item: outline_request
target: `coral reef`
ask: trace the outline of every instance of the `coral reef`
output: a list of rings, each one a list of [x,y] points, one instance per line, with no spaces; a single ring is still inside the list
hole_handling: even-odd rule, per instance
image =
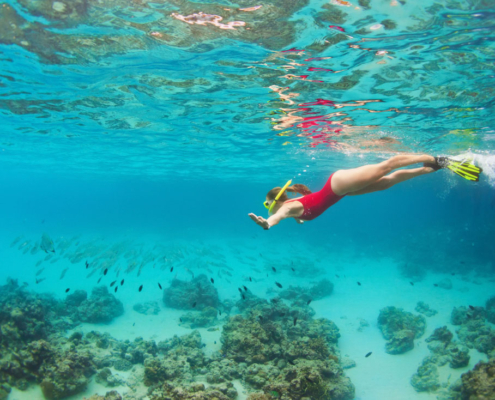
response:
[[[426,322],[424,316],[414,316],[412,313],[406,312],[399,308],[393,307],[386,307],[381,310],[378,319],[378,325],[384,337],[387,341],[386,346],[386,352],[390,354],[399,354],[404,353],[414,348],[414,339],[421,337],[424,333]]]
[[[461,399],[478,400],[491,400],[495,399],[495,359],[492,359],[488,362],[480,362],[470,371],[461,376],[462,381],[462,385],[460,389],[461,395]]]
[[[222,332],[222,351],[226,358],[238,364],[239,368],[227,368],[227,376],[223,376],[224,380],[239,373],[247,384],[257,389],[261,389],[264,393],[252,394],[251,398],[276,395],[282,399],[302,399],[306,398],[317,399],[352,399],[354,395],[354,387],[348,378],[344,375],[342,367],[339,363],[340,356],[336,344],[340,335],[335,324],[325,319],[313,320],[311,312],[305,301],[296,300],[290,308],[279,299],[275,298],[270,303],[254,302],[252,307],[245,310],[245,316],[237,315],[230,318]],[[208,380],[222,379],[217,376],[226,370],[217,363]]]
[[[437,311],[432,309],[431,309],[429,305],[421,301],[419,301],[416,306],[415,309],[415,311],[420,313],[428,317],[429,317],[433,316],[437,314]]]
[[[141,314],[148,315],[156,315],[160,312],[160,308],[157,302],[155,301],[151,301],[143,303],[138,303],[133,306],[133,310]]]
[[[493,324],[495,324],[495,296],[487,300],[485,308],[486,310],[486,317],[489,322]]]
[[[308,288],[297,286],[295,287],[291,285],[286,289],[280,292],[279,295],[282,298],[290,300],[299,299],[305,301],[322,299],[323,298],[331,295],[334,287],[333,283],[326,279],[323,279],[314,285]]]
[[[220,302],[216,288],[210,282],[206,275],[202,274],[188,282],[175,279],[172,281],[170,287],[164,290],[164,294],[163,299],[166,306],[168,307],[180,309],[196,309],[201,310],[207,307],[212,307],[217,309],[220,305]]]
[[[440,387],[439,376],[437,368],[434,364],[425,359],[420,367],[418,368],[417,373],[414,374],[411,379],[411,385],[419,392],[428,392],[437,390]]]
[[[103,286],[93,288],[91,296],[87,299],[81,302],[77,309],[79,318],[82,322],[97,323],[110,323],[115,318],[123,314],[124,312],[122,303],[113,295],[109,293],[107,287]]]
[[[189,312],[181,316],[181,326],[187,326],[192,329],[202,327],[209,327],[214,325],[218,323],[217,316],[218,312],[215,308],[211,307],[206,307],[199,312]]]

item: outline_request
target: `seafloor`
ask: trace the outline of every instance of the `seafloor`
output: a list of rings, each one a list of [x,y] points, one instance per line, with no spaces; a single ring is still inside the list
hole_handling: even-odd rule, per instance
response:
[[[435,270],[435,265],[401,262],[392,256],[371,257],[361,254],[312,249],[315,258],[307,259],[287,254],[301,254],[301,245],[286,248],[273,246],[269,254],[263,254],[255,241],[234,242],[212,241],[194,245],[177,243],[165,249],[159,243],[137,245],[131,241],[96,240],[82,237],[56,238],[44,233],[41,237],[18,237],[5,252],[5,265],[18,265],[17,270],[4,269],[0,291],[1,399],[130,399],[350,399],[374,400],[393,399],[470,399],[493,398],[495,363],[486,361],[495,355],[495,302],[492,276],[466,267],[461,259],[447,271]],[[10,272],[25,279],[5,277]],[[33,274],[32,264],[39,263]]]

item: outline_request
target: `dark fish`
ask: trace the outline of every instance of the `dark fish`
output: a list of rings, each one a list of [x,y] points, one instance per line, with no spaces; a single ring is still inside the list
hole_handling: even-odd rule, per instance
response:
[[[174,267],[171,267],[170,272],[173,272]]]
[[[111,282],[110,287],[114,287],[112,286],[118,281],[114,280],[116,281]]]
[[[38,284],[44,281],[46,278],[42,278],[40,279],[36,278],[36,284]]]
[[[435,287],[438,287],[438,284],[434,284]]]
[[[279,288],[283,288],[283,287],[280,283],[276,282],[275,283]]]
[[[117,292],[118,288],[118,286],[116,286],[114,292],[115,290],[115,294]]]
[[[106,275],[108,271],[108,269],[107,267],[104,271],[104,275]]]
[[[219,312],[220,317],[222,314],[220,309]]]
[[[244,289],[247,293],[248,289],[246,286],[243,286]]]
[[[284,315],[285,317],[285,312],[283,312],[279,315],[283,317]]]
[[[339,278],[339,275],[335,274],[336,277]]]
[[[287,362],[292,365],[296,365],[295,364],[292,360],[288,359],[287,358]]]
[[[294,320],[293,323],[295,327],[298,319],[297,317],[294,317]]]
[[[160,283],[158,281],[158,285],[160,289],[161,291],[162,289],[162,287]]]
[[[143,286],[142,284],[139,288],[139,292],[141,292],[143,288]]]
[[[182,318],[179,318],[180,322],[182,323],[183,322]]]
[[[312,299],[311,299],[307,301],[307,305],[309,306],[309,305],[312,301]]]
[[[260,320],[261,322],[263,319],[263,318],[260,314],[258,317]]]
[[[242,289],[240,288],[238,288],[239,291],[242,295]]]
[[[249,278],[250,282],[252,282],[252,278],[250,276]]]
[[[193,309],[194,307],[195,309],[197,302],[194,302],[192,305]]]
[[[124,283],[124,279],[123,278],[120,284],[121,284],[121,287]]]
[[[305,379],[311,383],[313,384],[315,382],[309,378],[310,377],[305,376]]]
[[[272,266],[272,270],[275,272],[277,272],[275,267]]]
[[[86,268],[86,270],[89,266],[89,265],[88,261],[85,262]]]
[[[215,342],[214,340],[214,344],[217,344],[216,340]]]
[[[100,277],[97,283],[101,283],[100,282],[102,278],[103,277]]]
[[[455,276],[455,273],[451,273],[452,276]]]
[[[470,305],[469,304],[469,308],[472,310],[476,309],[475,308],[474,306]]]
[[[359,282],[356,283],[360,286],[361,286],[361,283]]]
[[[244,301],[245,299],[245,298],[244,294],[241,294],[241,295],[243,299]]]
[[[366,354],[365,357],[365,358],[369,357],[372,353],[373,352],[370,352]]]
[[[212,278],[210,278],[212,284],[214,284],[214,279]]]
[[[413,286],[414,286],[414,283],[412,282],[409,283]]]
[[[295,270],[292,266],[291,269],[294,273],[295,271]]]
[[[135,323],[133,323],[133,326],[135,326]]]
[[[65,291],[65,293],[68,293],[70,290],[70,288],[67,288]]]

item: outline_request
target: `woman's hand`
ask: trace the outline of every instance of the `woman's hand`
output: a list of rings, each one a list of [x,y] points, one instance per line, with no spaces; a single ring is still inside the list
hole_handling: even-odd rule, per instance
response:
[[[256,216],[255,214],[251,213],[247,215],[249,215],[251,219],[264,229],[266,230],[270,228],[270,225],[266,219],[260,216]]]

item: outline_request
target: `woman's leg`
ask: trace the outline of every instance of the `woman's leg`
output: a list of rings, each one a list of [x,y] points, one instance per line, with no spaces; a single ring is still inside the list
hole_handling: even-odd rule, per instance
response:
[[[435,163],[434,156],[424,155],[399,155],[391,158],[378,164],[368,165],[348,170],[340,170],[334,173],[331,183],[332,189],[336,194],[341,196],[351,192],[355,192],[361,190],[370,185],[376,182],[395,169],[418,163]]]
[[[360,195],[388,189],[396,184],[413,178],[421,175],[428,174],[436,171],[432,168],[428,167],[424,167],[420,168],[403,170],[396,171],[387,176],[383,177],[374,183],[360,190],[353,192],[346,193],[349,196]]]

